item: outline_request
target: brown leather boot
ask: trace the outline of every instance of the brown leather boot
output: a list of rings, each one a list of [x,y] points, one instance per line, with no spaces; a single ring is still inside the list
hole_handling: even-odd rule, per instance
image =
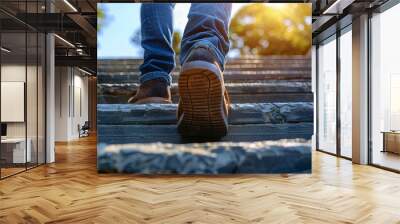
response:
[[[135,95],[128,100],[128,103],[144,104],[149,103],[158,103],[165,104],[172,103],[171,101],[171,97],[170,88],[165,80],[164,80],[160,78],[159,79],[155,79],[147,81],[141,84]]]
[[[196,138],[204,138],[219,139],[227,134],[228,128],[228,119],[229,101],[227,92],[224,85],[223,74],[217,61],[210,50],[205,47],[198,47],[191,51],[187,59],[182,65],[181,72],[179,79],[179,89],[180,99],[178,107],[178,131],[183,137]]]

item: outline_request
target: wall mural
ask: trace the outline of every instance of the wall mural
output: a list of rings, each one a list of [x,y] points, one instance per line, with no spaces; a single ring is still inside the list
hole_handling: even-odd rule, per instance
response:
[[[196,4],[150,3],[99,3],[98,8],[98,104],[97,108],[98,148],[98,171],[104,173],[185,174],[287,173],[311,173],[311,137],[313,133],[313,94],[311,90],[311,4],[277,3],[209,3]]]

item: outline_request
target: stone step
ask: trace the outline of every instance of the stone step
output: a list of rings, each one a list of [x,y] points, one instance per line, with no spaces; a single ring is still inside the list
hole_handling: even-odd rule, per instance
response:
[[[266,58],[262,59],[246,59],[242,58],[234,59],[226,60],[228,61],[224,64],[226,65],[245,64],[261,64],[268,63],[272,64],[276,63],[281,64],[287,63],[285,64],[307,64],[311,62],[311,58],[309,57],[305,57],[307,58],[301,58],[295,59],[297,58],[279,59],[270,59]],[[139,62],[138,60],[136,63]]]
[[[252,77],[257,75],[270,76],[277,76],[275,77],[284,76],[301,76],[299,77],[307,76],[307,77],[311,75],[311,71],[307,69],[300,70],[298,69],[277,69],[276,70],[272,70],[250,71],[224,71],[224,76],[232,76],[247,75],[248,77]],[[119,75],[123,74],[128,75],[134,75],[139,76],[140,74],[141,73],[137,70],[133,70],[126,72],[122,71],[110,72],[104,72],[100,70],[99,69],[99,74],[102,75]],[[180,72],[173,72],[172,75],[174,76],[178,76]]]
[[[99,144],[98,149],[98,160],[97,164],[99,172],[113,172],[130,173],[153,174],[209,174],[270,173],[311,173],[311,142],[302,140],[281,140],[279,141],[270,141],[231,143],[218,142],[210,143],[184,144],[164,144],[160,143],[142,144],[125,144],[111,145]]]
[[[177,131],[176,125],[106,125],[98,124],[98,139],[99,143],[112,144],[139,143],[151,143],[155,142],[172,143],[184,143],[196,141],[211,141],[208,139],[182,139]],[[308,122],[306,123],[267,124],[229,125],[228,135],[220,140],[222,142],[246,142],[272,140],[287,139],[293,139],[300,138],[310,140],[313,132],[313,122]]]
[[[256,71],[227,72],[224,75],[224,80],[226,83],[247,82],[262,82],[285,81],[311,81],[311,77],[310,70],[302,71],[301,70],[295,71],[288,71],[279,70],[275,71],[264,71],[260,72]],[[104,72],[98,71],[97,80],[98,84],[110,84],[115,83],[119,84],[128,83],[134,83],[138,82],[139,77],[140,73],[135,71],[127,72]],[[177,82],[179,77],[179,72],[173,72],[172,75],[173,82]]]
[[[279,70],[283,69],[288,70],[311,70],[311,63],[300,63],[296,62],[286,63],[275,63],[271,62],[269,63],[241,63],[229,64],[225,66],[225,71],[229,72],[242,71],[258,71]],[[123,72],[138,71],[140,64],[116,65],[111,64],[109,65],[104,65],[98,64],[97,69],[100,72]],[[179,71],[181,66],[177,66],[174,71]]]
[[[226,60],[226,64],[241,62],[245,61],[246,62],[266,62],[271,61],[278,62],[299,61],[309,61],[312,59],[311,58],[307,56],[303,56],[297,57],[289,56],[287,57],[269,57],[249,58],[244,57],[238,58],[227,58]],[[123,59],[99,59],[98,62],[104,64],[129,64],[142,63],[144,59],[138,58],[127,58]],[[179,64],[179,57],[174,60]]]
[[[227,58],[227,62],[237,61],[244,60],[252,60],[256,61],[263,60],[269,60],[267,61],[274,60],[278,60],[276,61],[283,60],[310,60],[310,56],[304,55],[272,55],[270,56],[242,56],[238,58]],[[113,64],[117,63],[126,64],[139,61],[140,62],[143,60],[139,58],[124,58],[122,59],[98,59],[98,62],[106,64],[112,63]],[[180,57],[176,57],[176,61],[178,62]]]
[[[232,103],[250,103],[273,102],[309,102],[313,101],[313,95],[311,91],[311,82],[294,82],[280,81],[282,82],[260,83],[225,83]],[[102,104],[104,103],[108,104],[127,103],[128,99],[135,94],[137,87],[138,89],[139,84],[131,83],[126,84],[97,84],[98,99],[98,103]],[[178,88],[176,84],[173,84],[171,88],[172,99],[175,104],[179,101]]]
[[[269,70],[278,70],[283,69],[290,70],[294,69],[305,70],[311,69],[311,64],[303,62],[293,62],[289,63],[243,63],[225,64],[225,71],[235,71],[248,70],[252,71],[252,70],[256,71]],[[139,70],[141,63],[137,63],[133,64],[98,64],[98,70],[105,71],[118,71],[118,69],[125,71],[132,71]],[[176,63],[175,71],[180,71],[180,65]]]
[[[226,65],[235,64],[253,64],[274,63],[286,63],[290,64],[294,62],[301,63],[310,63],[311,59],[310,57],[304,56],[300,56],[298,57],[294,56],[290,56],[286,57],[272,57],[250,58],[243,57],[239,58],[228,58],[226,61]],[[101,66],[116,65],[135,65],[142,64],[143,60],[141,59],[99,59],[97,63]],[[175,64],[180,64],[178,57],[175,61],[177,63]]]
[[[301,102],[294,103],[264,103],[252,104],[248,103],[244,104],[231,104],[231,108],[229,112],[229,124],[237,125],[244,124],[273,124],[290,123],[313,122],[313,103]],[[177,104],[98,104],[97,109],[97,121],[99,125],[147,125],[176,124],[177,121],[176,116]]]
[[[225,86],[227,90],[230,95],[241,94],[246,94],[277,93],[306,93],[311,92],[311,82],[293,82],[281,81],[283,82],[261,83],[226,83]],[[123,84],[97,84],[97,93],[101,95],[133,95],[136,91],[139,88],[140,84],[134,83],[127,83]],[[175,82],[171,86],[171,93],[173,96],[179,94],[178,90],[178,86]]]
[[[278,63],[271,64],[253,63],[255,64],[249,63],[240,63],[236,64],[229,64],[225,66],[225,71],[239,71],[246,70],[250,71],[275,70],[291,70],[295,69],[302,70],[310,70],[311,68],[311,64],[309,63],[291,63],[286,64]],[[179,71],[180,67],[181,66],[177,66],[175,70]]]
[[[230,94],[231,103],[265,103],[288,102],[313,102],[313,94],[310,92],[302,93],[294,92],[292,93],[266,93],[258,94],[254,93],[244,94]],[[126,104],[131,96],[125,95],[103,95],[97,94],[97,102],[100,104]],[[172,98],[172,103],[178,103],[179,99],[178,95],[174,95]]]

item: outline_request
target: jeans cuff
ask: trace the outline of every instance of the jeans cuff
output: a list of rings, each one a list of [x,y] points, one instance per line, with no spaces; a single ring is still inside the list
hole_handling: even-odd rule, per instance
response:
[[[168,86],[170,86],[172,82],[172,78],[170,74],[163,72],[159,71],[155,71],[153,72],[147,73],[140,76],[139,79],[140,84],[141,84],[147,81],[159,78],[161,78],[165,80],[167,82]]]
[[[192,50],[199,47],[205,47],[210,51],[213,53],[216,58],[217,61],[221,67],[222,72],[224,69],[225,58],[218,48],[208,40],[201,40],[199,41],[198,41],[194,44],[192,46],[189,50],[182,62],[184,62],[189,55]]]

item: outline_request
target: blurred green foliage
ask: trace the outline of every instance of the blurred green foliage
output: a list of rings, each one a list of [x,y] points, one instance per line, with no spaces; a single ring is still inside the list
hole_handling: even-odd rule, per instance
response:
[[[311,46],[312,29],[311,20],[311,4],[303,3],[278,3],[266,4],[254,3],[246,6],[239,10],[234,16],[231,21],[230,28],[230,37],[232,45],[231,48],[239,50],[241,55],[300,55],[307,54]]]
[[[100,7],[98,7],[97,14],[97,32],[99,32],[102,27],[105,17],[105,15],[104,10]]]

